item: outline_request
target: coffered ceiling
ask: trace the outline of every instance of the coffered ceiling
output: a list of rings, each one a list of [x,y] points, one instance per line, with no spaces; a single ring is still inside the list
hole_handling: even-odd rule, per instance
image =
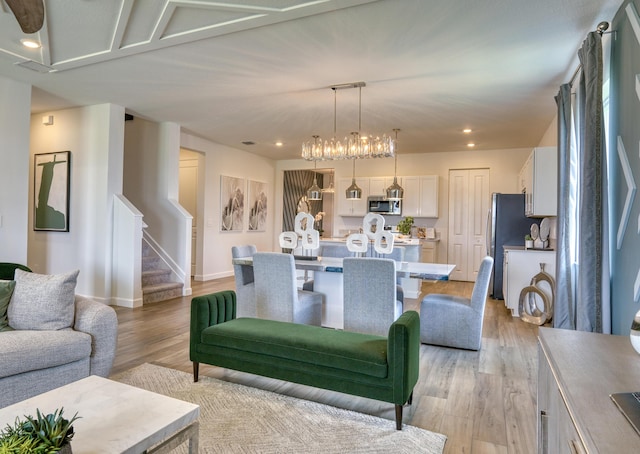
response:
[[[301,142],[316,134],[329,138],[334,130],[334,93],[329,86],[363,80],[361,120],[363,132],[388,133],[400,127],[399,153],[461,151],[472,140],[478,149],[505,149],[535,146],[555,117],[554,97],[560,84],[569,80],[578,64],[576,52],[586,34],[602,20],[611,21],[622,0],[370,0],[249,0],[245,1],[143,0],[45,0],[45,24],[37,34],[24,35],[6,4],[0,0],[0,75],[33,84],[33,113],[108,102],[124,106],[127,112],[149,120],[177,122],[186,131],[212,141],[276,159],[299,158]],[[358,129],[358,89],[336,91],[336,124],[339,137]],[[23,37],[41,41],[42,49],[30,50],[20,44]],[[460,131],[467,126],[474,130],[468,137]]]

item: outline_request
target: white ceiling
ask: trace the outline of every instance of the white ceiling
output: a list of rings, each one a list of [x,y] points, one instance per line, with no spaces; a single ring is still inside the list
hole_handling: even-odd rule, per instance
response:
[[[37,113],[69,107],[106,103],[123,105],[128,113],[151,120],[176,122],[189,132],[212,141],[276,159],[299,158],[301,142],[316,134],[328,138],[334,134],[334,94],[331,85],[362,81],[362,131],[383,134],[399,127],[399,153],[462,151],[471,139],[479,150],[535,147],[555,116],[554,98],[560,84],[569,81],[578,64],[576,53],[587,33],[595,29],[599,21],[610,21],[623,0],[230,0],[226,1],[156,0],[45,0],[46,22],[40,33],[24,36],[6,4],[0,0],[0,75],[34,84],[32,112]],[[358,89],[337,90],[337,128],[339,137],[358,129]],[[38,38],[43,44],[42,50],[28,50],[19,43],[24,37]],[[466,126],[474,130],[470,139],[460,132]],[[25,62],[34,66],[36,71],[16,64]],[[279,139],[285,143],[280,149],[274,145]],[[243,145],[242,141],[253,141],[256,145]]]

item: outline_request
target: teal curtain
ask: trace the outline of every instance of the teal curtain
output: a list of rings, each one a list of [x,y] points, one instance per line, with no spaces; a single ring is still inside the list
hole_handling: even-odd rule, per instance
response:
[[[575,271],[574,267],[575,259],[574,255],[575,247],[574,243],[576,227],[575,217],[576,207],[576,193],[574,181],[576,173],[575,155],[572,150],[572,97],[570,84],[565,84],[560,87],[556,100],[558,112],[558,203],[556,267],[556,297],[553,322],[555,328],[575,329]]]
[[[567,95],[567,86],[562,86],[558,98],[559,148],[559,183],[558,240],[556,292],[557,298],[554,319],[554,327],[596,332],[609,331],[610,327],[603,327],[603,306],[609,302],[603,300],[603,283],[608,272],[605,268],[607,253],[605,234],[607,221],[606,164],[602,93],[603,63],[601,35],[593,31],[587,37],[578,53],[582,68],[575,88],[575,100],[571,102],[571,94]],[[573,114],[574,124],[569,120]]]

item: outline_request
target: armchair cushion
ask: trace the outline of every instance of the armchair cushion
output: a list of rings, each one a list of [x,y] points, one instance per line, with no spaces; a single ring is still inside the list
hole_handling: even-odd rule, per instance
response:
[[[15,275],[16,285],[8,309],[8,321],[11,328],[18,330],[58,330],[72,327],[74,322],[75,302],[75,289],[79,270],[57,275],[45,275],[27,272],[16,268]]]
[[[15,281],[0,280],[0,331],[6,331],[12,329],[9,327],[7,314],[8,306],[15,287]]]

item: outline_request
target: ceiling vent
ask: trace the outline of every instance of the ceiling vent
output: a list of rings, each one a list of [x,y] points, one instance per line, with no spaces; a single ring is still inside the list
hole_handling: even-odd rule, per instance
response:
[[[250,146],[251,145],[255,145],[255,142],[251,141],[243,141],[242,144]]]

